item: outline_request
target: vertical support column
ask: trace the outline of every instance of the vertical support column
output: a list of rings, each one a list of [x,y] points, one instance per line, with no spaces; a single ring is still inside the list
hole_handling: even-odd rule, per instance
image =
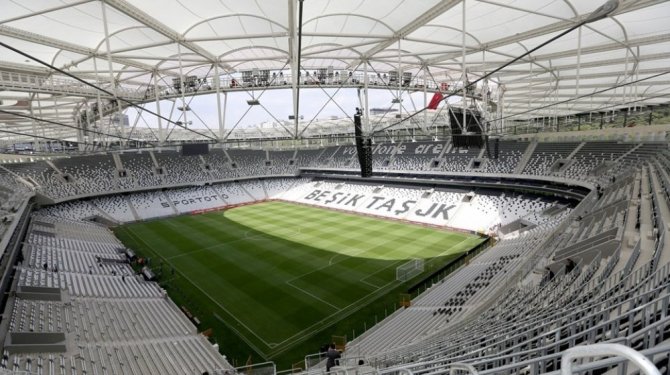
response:
[[[497,112],[497,117],[499,120],[499,128],[501,133],[505,131],[504,107],[504,98],[505,86],[500,84],[499,83],[498,89]]]
[[[363,111],[364,121],[363,125],[365,130],[365,134],[370,134],[371,128],[370,130],[369,111],[369,91],[368,89],[369,85],[368,62],[369,61],[365,61],[364,72],[365,77],[364,78],[364,106]]]
[[[53,102],[55,113],[55,118],[60,118],[59,113],[57,100],[53,100]],[[57,131],[59,131],[58,137],[54,137],[57,138],[62,139],[63,137],[62,133],[62,129],[60,126]],[[45,129],[47,128],[43,127],[42,128],[42,136],[46,136],[47,135]],[[40,111],[41,113],[41,108]]]
[[[42,118],[44,118],[44,116],[42,112],[42,108],[41,104],[38,108],[39,117]],[[40,127],[43,138],[44,137],[48,136],[47,135],[45,131],[45,127]],[[35,97],[37,98],[38,102],[40,102],[40,95],[39,93],[35,93]],[[35,134],[37,134],[37,129],[35,129]],[[51,151],[51,149],[48,150]]]
[[[423,108],[426,108],[428,106],[427,97],[427,81],[426,77],[428,73],[428,66],[424,64],[423,69]],[[423,118],[424,126],[423,126],[428,132],[428,121],[427,110],[423,110]],[[435,132],[435,138],[437,138],[437,127],[436,125]],[[440,90],[440,86],[436,89]]]
[[[399,37],[398,39],[398,90],[397,92],[398,108],[400,116],[400,120],[402,120],[402,83],[403,79],[402,74],[403,76],[402,65],[401,44],[401,40]]]
[[[624,111],[624,116],[623,123],[622,127],[625,128],[627,126],[628,110]]]
[[[33,150],[35,150],[40,151],[40,147],[39,140],[37,137],[37,129],[36,120],[34,119],[33,100],[36,94],[32,93],[30,96],[29,105],[29,111],[31,118],[32,116],[31,123],[32,130],[33,136]],[[77,133],[77,136],[79,139],[81,131],[80,129]]]
[[[109,134],[109,130],[104,128],[102,118],[103,120],[102,110],[103,112],[103,106],[99,90],[96,90],[97,109],[97,113],[93,113],[94,115],[94,121],[99,121],[97,120],[99,116],[100,129]],[[95,56],[93,58],[94,69],[96,80],[96,85],[101,86],[99,78],[99,74],[97,66],[97,60]],[[99,141],[100,143],[104,143],[107,141],[100,138]],[[90,143],[95,143],[96,136],[92,136],[93,140],[94,141]],[[91,136],[89,136],[90,141]]]
[[[463,110],[461,127],[463,132],[467,132],[467,120],[466,116],[467,108],[467,104],[466,79],[467,74],[466,55],[466,0],[462,0],[462,66],[462,112]]]
[[[628,69],[629,61],[629,50],[630,49],[626,48],[625,60],[624,73],[624,81],[628,81],[632,76],[633,72],[629,75]],[[627,97],[627,92],[629,95],[630,91],[628,89],[627,91],[627,86],[623,86],[622,91],[623,89],[622,100],[622,104],[626,105],[626,111],[629,112],[630,110],[630,106],[625,104],[628,102]]]
[[[558,105],[557,107],[558,99],[558,94],[559,78],[556,78],[556,85],[554,89],[554,111],[553,109],[554,115],[554,121],[556,125],[556,132],[560,131],[559,119],[558,112]]]
[[[227,92],[224,92],[224,99],[222,117],[222,121],[223,125],[220,129],[220,137],[222,141],[225,141],[225,121],[227,110]]]
[[[637,55],[636,61],[637,59],[635,66],[635,81],[639,81],[639,70],[640,62],[639,58],[640,54],[640,46],[637,46],[636,49],[637,52],[636,57]],[[638,90],[639,82],[634,85],[634,95],[635,101],[634,108],[637,108],[638,103],[637,101],[639,98]]]
[[[530,78],[528,81],[528,116],[527,123],[526,127],[530,129],[530,103],[533,99],[533,62],[531,59],[528,63],[529,66],[528,69],[530,72]]]
[[[114,101],[116,105],[118,113],[119,127],[119,133],[125,137],[125,132],[124,125],[122,121],[122,114],[120,102],[118,99],[117,89],[117,85],[114,76],[113,67],[111,57],[111,50],[109,38],[108,22],[106,12],[106,6],[104,1],[101,1],[102,14],[103,18],[103,24],[105,39],[106,51],[110,82],[112,86],[112,92],[114,95]],[[119,140],[119,145],[125,145],[127,142],[124,140]],[[103,112],[103,108],[100,108],[101,118]]]
[[[222,114],[221,102],[220,77],[219,70],[218,61],[214,66],[214,84],[216,93],[217,111],[219,130],[219,141],[222,142],[225,135],[225,120]]]
[[[575,93],[575,97],[579,97],[580,83],[580,77],[581,59],[581,55],[582,35],[582,31],[583,27],[581,25],[578,29],[578,36],[577,57],[576,79]]]
[[[294,118],[294,137],[297,137],[299,132],[299,116],[297,113],[299,110],[298,106],[299,106],[298,92],[299,76],[298,78],[299,72],[299,68],[296,61],[291,63],[292,77],[292,98]]]
[[[288,7],[289,29],[291,33],[289,43],[290,56],[289,57],[291,73],[291,79],[292,99],[294,120],[294,137],[297,138],[299,133],[298,129],[299,125],[299,94],[298,89],[300,68],[298,58],[298,50],[299,48],[297,20],[298,16],[297,11],[297,0],[288,0]]]
[[[162,124],[162,118],[160,104],[160,92],[158,84],[158,72],[156,69],[154,72],[154,89],[156,109],[158,125],[158,137],[159,145],[163,144],[165,140],[165,137]]]
[[[489,121],[491,118],[488,106],[489,100],[489,78],[482,80],[481,101],[481,106],[484,118],[483,117],[482,124],[483,128],[482,131],[488,135],[490,130],[491,125]],[[486,67],[486,55],[484,49],[482,52],[482,63],[484,67]],[[486,68],[484,69],[484,73],[486,73]]]
[[[88,115],[87,111],[88,104],[88,100],[83,104],[82,104],[78,113],[80,117],[75,118],[75,122],[78,126],[77,133],[76,133],[78,148],[81,152],[83,150],[82,145],[85,144],[86,140],[85,141],[84,126],[88,127],[88,117],[86,117],[86,123],[82,122],[82,118],[81,113],[83,112]]]
[[[180,78],[180,86],[182,106],[183,120],[183,126],[188,127],[187,109],[187,105],[185,101],[185,91],[184,80],[182,59],[181,52],[181,47],[180,43],[177,43],[178,55],[179,72]]]

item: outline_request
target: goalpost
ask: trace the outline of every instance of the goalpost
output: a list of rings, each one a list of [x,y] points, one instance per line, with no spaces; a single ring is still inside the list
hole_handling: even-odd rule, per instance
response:
[[[396,268],[396,280],[403,282],[409,280],[424,271],[424,259],[412,259]]]

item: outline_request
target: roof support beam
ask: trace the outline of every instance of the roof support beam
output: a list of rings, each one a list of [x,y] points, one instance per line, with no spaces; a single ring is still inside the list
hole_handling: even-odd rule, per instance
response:
[[[300,69],[299,52],[300,45],[298,31],[298,0],[287,0],[288,4],[288,10],[289,50],[289,58],[292,82],[291,83],[293,115],[294,117],[294,132],[293,136],[298,137],[299,117],[299,93],[298,89],[299,81],[299,73]]]
[[[131,18],[152,29],[184,47],[205,58],[211,63],[217,63],[218,61],[217,57],[198,45],[188,41],[183,36],[143,11],[129,3],[123,0],[104,0],[105,3],[116,9]],[[229,66],[223,66],[227,70],[234,70]]]
[[[621,65],[625,64],[625,58],[617,58],[613,59],[600,60],[589,62],[581,62],[581,68],[589,68],[616,65]],[[670,53],[658,53],[656,54],[640,55],[637,62],[643,62],[648,61],[670,59]],[[528,71],[527,69],[506,69],[496,74],[498,76],[504,76],[527,75]],[[564,65],[552,65],[552,70],[559,72],[561,71],[576,70],[576,64],[568,64]],[[484,65],[473,66],[472,69],[482,70],[486,70],[494,68],[497,65],[488,63]]]
[[[391,46],[399,40],[405,37],[411,33],[460,3],[462,0],[443,0],[422,14],[400,29],[391,37],[380,43],[367,51],[362,55],[360,60],[350,63],[349,67],[360,65],[360,62],[368,60],[373,56]]]
[[[654,44],[665,42],[670,42],[670,34],[660,34],[651,36],[634,39],[629,40],[626,45],[630,47]],[[609,52],[615,50],[621,50],[622,46],[620,43],[611,43],[607,44],[599,45],[588,47],[582,47],[582,54],[588,54],[605,52]],[[570,51],[563,51],[555,53],[535,55],[535,60],[546,60],[555,59],[572,56],[575,54]]]
[[[582,21],[590,15],[588,13],[571,19],[558,22],[499,39],[485,43],[475,50],[471,50],[470,53],[479,52],[483,50],[492,50],[496,48],[516,43],[521,40],[525,40],[542,36],[552,33],[556,33],[574,26]],[[614,11],[610,16],[614,16],[664,2],[660,0],[641,0],[633,2],[627,2]],[[459,57],[459,53],[449,53],[426,60],[428,64],[435,64],[445,60],[450,60]],[[617,48],[621,48],[621,44],[617,44]]]
[[[627,46],[632,47],[655,44],[666,42],[670,42],[670,34],[663,34],[652,36],[629,40]],[[616,43],[613,43],[604,45],[588,47],[582,47],[582,55],[586,55],[592,53],[598,53],[621,50],[621,45]],[[624,64],[626,58],[618,58],[616,59],[599,60],[591,62],[581,62],[582,68],[619,64]],[[547,60],[559,59],[574,56],[574,51],[563,51],[555,53],[542,55],[535,55],[534,60],[540,62]],[[669,53],[657,53],[637,56],[637,61],[645,61],[663,59],[670,57]],[[490,70],[504,63],[504,61],[490,61],[485,64],[471,65],[472,69],[479,70]],[[577,64],[571,64],[567,65],[553,65],[553,70],[560,70],[575,69]],[[511,72],[519,72],[513,69],[506,69],[497,74],[503,76]],[[519,64],[511,64],[514,66]],[[525,71],[528,69],[521,69]]]
[[[28,14],[23,15],[7,19],[2,20],[1,24],[13,22],[27,18],[31,17],[45,14],[64,9],[78,6],[92,1],[94,0],[85,0],[72,3],[67,3],[67,4],[51,8],[44,9],[39,11],[32,11]]]
[[[546,90],[547,92],[555,89],[560,90],[575,90],[577,86],[575,84],[554,86],[548,86],[543,81],[542,86],[538,85],[534,85],[534,90],[539,91]],[[584,84],[580,84],[580,88],[591,89],[600,89],[612,87],[616,83],[598,83]],[[670,80],[661,81],[649,80],[647,81],[638,82],[637,85],[642,86],[661,86],[670,85]],[[507,88],[507,92],[514,92],[517,87],[511,86],[508,83]],[[523,90],[527,87],[523,86],[517,88],[520,90]]]
[[[584,80],[602,78],[611,78],[613,82],[624,73],[621,71],[617,71],[615,72],[594,73],[586,74],[580,74],[579,79]],[[542,77],[538,78],[537,75],[533,78],[527,76],[522,78],[515,78],[512,80],[516,83],[527,82],[532,79],[535,82],[552,82],[554,79],[550,77]],[[639,74],[645,75],[649,75],[656,74],[664,72],[668,70],[667,68],[652,68],[648,69],[643,69],[639,70]],[[561,75],[560,77],[561,81],[573,81],[577,79],[577,75]],[[582,64],[582,70],[584,67]]]
[[[2,35],[29,42],[76,53],[86,56],[88,58],[96,57],[105,58],[105,54],[95,50],[83,47],[53,38],[4,25],[0,25],[0,35]],[[154,68],[151,66],[127,59],[120,58],[112,56],[112,62],[146,70],[151,70]]]

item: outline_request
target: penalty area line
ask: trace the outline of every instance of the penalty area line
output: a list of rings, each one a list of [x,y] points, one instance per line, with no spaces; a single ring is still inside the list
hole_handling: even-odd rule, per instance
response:
[[[265,346],[269,347],[269,344],[257,333],[250,328],[235,315],[233,314],[199,285],[197,284],[181,270],[175,266],[172,262],[149,244],[141,237],[135,233],[135,231],[129,228],[130,233],[136,240],[141,242],[154,253],[164,260],[163,261],[175,269],[177,273],[178,273],[194,287],[207,297],[213,305],[218,307],[232,318],[236,323],[238,325],[242,327],[258,339]],[[248,337],[238,332],[238,336],[242,338],[246,342],[263,357],[266,357],[266,354],[251,343]],[[226,324],[230,327],[232,325]]]
[[[312,293],[301,288],[291,283],[291,280],[290,280],[285,282],[285,283],[294,288],[321,302],[328,305],[338,311],[342,309],[330,303],[317,296]]]

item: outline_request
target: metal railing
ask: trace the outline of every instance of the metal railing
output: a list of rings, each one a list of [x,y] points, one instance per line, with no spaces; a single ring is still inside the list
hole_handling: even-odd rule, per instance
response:
[[[581,304],[578,309],[572,307],[563,309],[547,309],[546,311],[515,322],[509,326],[510,332],[503,327],[498,327],[496,336],[489,338],[491,345],[482,346],[482,342],[477,340],[479,351],[496,347],[494,358],[501,359],[500,350],[514,351],[514,345],[500,341],[500,337],[523,337],[529,326],[549,326],[551,322],[570,322],[569,327],[581,326],[583,331],[573,332],[580,336],[570,337],[560,341],[564,344],[575,344],[577,337],[589,338],[593,329],[611,329],[611,324],[619,328],[620,324],[608,321],[604,315],[605,323],[596,327],[586,328],[585,323],[590,327],[593,323],[593,314],[605,314],[605,310],[613,312],[614,316],[619,316],[623,314],[630,300],[623,300],[619,297],[624,293],[637,292],[640,300],[648,301],[660,293],[657,285],[666,283],[665,278],[670,271],[670,263],[650,275],[649,266],[639,268],[630,274],[617,273],[604,282],[597,283],[599,289],[588,289],[594,293],[593,302],[586,304]],[[455,352],[446,351],[443,341],[427,342],[420,346],[413,345],[411,349],[407,347],[384,356],[377,357],[376,362],[380,365],[384,363],[398,363],[409,359],[414,360],[435,355],[442,357],[456,355]],[[459,347],[469,347],[467,341],[478,335],[479,331],[470,325],[457,330],[464,332],[464,341],[458,341],[458,332],[453,332],[449,341]],[[663,304],[668,302],[666,298],[655,302]],[[626,319],[630,319],[638,309],[627,315]],[[551,331],[546,338],[552,340]]]
[[[454,375],[458,372],[464,372],[475,375],[479,374],[478,372],[471,364],[458,362],[452,363],[445,359],[436,360],[420,363],[416,363],[387,368],[379,370],[379,375],[390,375],[397,374],[412,375],[429,373],[434,375],[443,374]]]
[[[638,352],[630,348],[620,344],[605,343],[574,347],[565,351],[561,360],[561,375],[570,375],[573,373],[572,368],[573,359],[586,357],[590,358],[602,356],[616,355],[624,357],[638,366],[641,371],[648,375],[661,375],[660,372],[649,359]]]
[[[23,89],[28,90],[57,93],[64,93],[78,95],[88,97],[95,97],[100,93],[101,97],[109,99],[108,95],[82,83],[72,79],[59,78],[52,76],[48,77],[15,72],[0,72],[0,87],[7,88],[13,88],[19,90]],[[145,97],[144,91],[139,91],[121,87],[117,87],[115,91],[118,96],[138,100]],[[99,84],[102,88],[111,89],[108,84]]]
[[[625,265],[623,270],[624,274],[629,274],[637,261],[640,255],[641,251],[641,240],[638,240],[628,260]]]
[[[492,369],[488,369],[480,372],[480,375],[507,374],[518,373],[521,371],[532,374],[537,374],[545,372],[540,369],[541,365],[549,361],[553,361],[562,355],[559,353],[517,362],[504,366]],[[605,369],[625,363],[625,360],[621,358],[610,358],[602,360],[596,361],[587,364],[577,365],[573,367],[573,373],[586,374],[598,369]],[[651,357],[660,354],[668,355],[670,351],[670,344],[666,344],[640,351],[643,355]],[[560,370],[546,372],[545,375],[561,375]]]
[[[234,370],[236,374],[242,374],[265,375],[275,375],[277,372],[275,363],[271,361],[268,362],[256,363],[248,365],[237,367]]]

